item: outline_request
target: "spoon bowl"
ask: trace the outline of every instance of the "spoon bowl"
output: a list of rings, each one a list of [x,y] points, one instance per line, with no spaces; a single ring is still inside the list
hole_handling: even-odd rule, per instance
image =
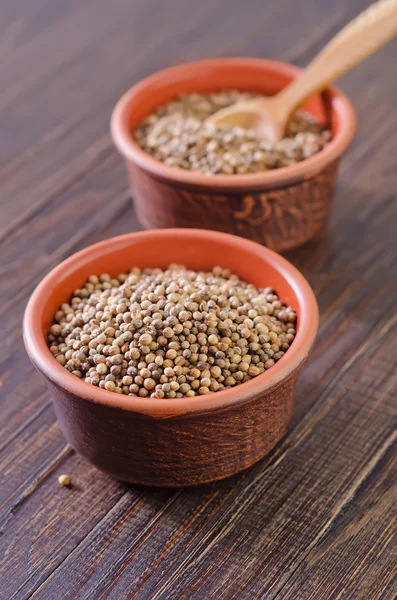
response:
[[[287,117],[281,114],[282,108],[277,102],[274,97],[271,97],[258,100],[257,99],[234,105],[224,108],[210,116],[206,121],[220,127],[238,127],[255,130],[257,135],[272,142],[279,141],[283,136]]]

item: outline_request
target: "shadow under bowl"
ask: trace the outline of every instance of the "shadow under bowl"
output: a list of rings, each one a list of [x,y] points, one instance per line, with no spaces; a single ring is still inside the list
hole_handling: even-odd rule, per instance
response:
[[[208,231],[189,229],[164,229],[129,234],[107,240],[89,247],[68,258],[49,273],[36,288],[27,305],[23,327],[25,346],[32,362],[46,379],[62,431],[73,448],[100,469],[122,480],[150,486],[180,487],[222,479],[248,467],[266,455],[284,435],[291,415],[296,378],[314,343],[318,327],[318,308],[312,289],[299,271],[283,258],[265,247],[239,237]],[[158,399],[136,397],[118,394],[95,387],[74,376],[58,363],[49,351],[46,336],[59,306],[70,299],[74,289],[81,287],[90,275],[106,272],[114,276],[133,267],[166,267],[175,261],[195,270],[210,270],[216,263],[230,269],[244,279],[259,287],[273,286],[283,302],[291,305],[297,312],[297,334],[289,350],[271,369],[248,382],[231,389],[192,398]]]
[[[303,107],[332,131],[332,140],[323,150],[311,157],[293,165],[260,173],[240,175],[204,175],[196,172],[168,166],[157,160],[141,149],[134,140],[133,132],[144,118],[181,93],[207,93],[230,88],[273,96],[300,74],[301,69],[282,62],[247,58],[221,58],[183,64],[157,72],[138,83],[123,95],[112,113],[111,130],[114,143],[125,160],[138,217],[146,228],[181,227],[194,227],[217,230],[242,236],[279,251],[294,248],[319,235],[326,225],[331,208],[332,196],[340,160],[350,144],[355,132],[356,121],[354,109],[345,95],[335,88],[329,88],[320,95],[313,96]]]

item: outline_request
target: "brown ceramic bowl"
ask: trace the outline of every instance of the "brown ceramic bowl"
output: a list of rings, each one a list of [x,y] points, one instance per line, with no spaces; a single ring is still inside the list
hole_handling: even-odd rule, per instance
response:
[[[49,273],[37,287],[27,305],[23,324],[25,345],[31,360],[47,380],[62,431],[72,447],[99,468],[122,480],[146,485],[175,487],[198,484],[227,477],[251,465],[269,452],[285,433],[291,414],[296,377],[314,343],[318,327],[318,311],[314,294],[303,276],[287,261],[267,248],[239,237],[208,231],[189,229],[163,229],[129,234],[108,240],[89,247],[70,257]],[[78,379],[59,364],[51,354],[46,344],[46,333],[60,304],[69,299],[73,291],[84,283],[90,274],[105,272],[115,275],[132,267],[164,267],[171,263],[182,262],[192,269],[211,269],[216,263],[229,268],[242,278],[259,286],[273,286],[284,302],[293,306],[298,315],[297,334],[289,350],[270,370],[236,388],[192,398],[158,400],[121,395],[95,387]]]
[[[222,231],[243,236],[280,251],[298,246],[321,233],[325,226],[330,211],[332,195],[340,159],[350,144],[355,131],[355,113],[349,100],[338,90],[330,88],[321,95],[315,95],[303,107],[332,130],[333,138],[326,148],[314,156],[295,165],[258,174],[209,176],[165,165],[144,152],[133,140],[133,131],[143,118],[180,93],[199,92],[203,93],[230,88],[273,95],[300,73],[300,69],[284,63],[258,59],[235,58],[208,60],[184,64],[161,71],[143,80],[128,91],[117,104],[112,114],[111,129],[114,142],[126,162],[138,217],[146,228],[167,227],[197,227]]]

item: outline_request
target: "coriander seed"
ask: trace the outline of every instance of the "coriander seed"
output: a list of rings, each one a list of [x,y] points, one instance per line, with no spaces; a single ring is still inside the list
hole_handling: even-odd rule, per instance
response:
[[[288,350],[296,335],[296,314],[292,308],[284,305],[272,288],[261,289],[241,280],[227,269],[216,267],[210,272],[196,272],[179,265],[171,265],[166,269],[135,269],[113,278],[108,274],[92,275],[55,314],[55,321],[48,333],[49,349],[54,358],[73,375],[92,385],[113,393],[156,399],[176,399],[214,393],[242,384],[270,369]]]
[[[66,474],[63,474],[58,477],[58,483],[63,486],[66,487],[70,487],[72,482],[70,476]]]
[[[242,174],[260,172],[292,165],[312,156],[323,149],[331,138],[331,132],[325,129],[309,114],[298,110],[288,124],[284,138],[276,143],[258,136],[254,130],[206,123],[205,119],[217,111],[238,101],[242,102],[262,96],[231,90],[227,90],[208,94],[182,94],[167,104],[161,106],[144,120],[134,132],[135,139],[139,146],[155,158],[169,166],[196,171],[207,175],[226,174]],[[178,302],[179,291],[171,286],[163,286],[159,284],[153,291],[155,295],[169,294],[169,302]],[[221,269],[216,275],[228,278],[227,270]],[[200,300],[198,294],[191,301]],[[179,317],[181,324],[185,317]]]

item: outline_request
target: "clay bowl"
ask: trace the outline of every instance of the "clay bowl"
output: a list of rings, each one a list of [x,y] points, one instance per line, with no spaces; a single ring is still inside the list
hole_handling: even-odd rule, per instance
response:
[[[292,411],[293,393],[297,376],[314,343],[318,327],[318,310],[314,294],[305,279],[289,262],[265,247],[236,236],[208,231],[189,229],[165,229],[123,235],[91,246],[70,257],[49,273],[37,287],[27,305],[23,325],[25,346],[32,362],[46,378],[61,428],[71,446],[100,469],[122,480],[146,485],[175,487],[198,484],[224,478],[248,467],[266,455],[285,433]],[[132,267],[164,267],[181,260],[192,269],[209,269],[218,264],[230,269],[242,278],[259,286],[274,286],[283,301],[293,306],[298,316],[297,335],[287,353],[268,371],[236,388],[192,398],[158,400],[121,395],[94,387],[78,379],[57,363],[46,345],[46,333],[60,304],[69,299],[74,289],[80,287],[90,274],[105,272],[115,275]]]
[[[230,88],[273,95],[300,73],[300,69],[284,63],[258,59],[235,58],[208,60],[184,64],[161,71],[143,80],[132,88],[120,99],[112,114],[111,129],[113,140],[126,163],[138,217],[146,228],[169,227],[197,227],[222,231],[239,235],[258,242],[278,251],[283,251],[300,245],[323,232],[331,207],[331,201],[340,159],[349,146],[355,131],[355,113],[349,100],[339,91],[334,88],[312,98],[303,107],[332,130],[333,138],[327,147],[316,155],[295,165],[258,174],[208,176],[164,165],[139,148],[133,138],[133,131],[140,122],[160,105],[169,101],[182,92],[199,92],[203,93]]]

